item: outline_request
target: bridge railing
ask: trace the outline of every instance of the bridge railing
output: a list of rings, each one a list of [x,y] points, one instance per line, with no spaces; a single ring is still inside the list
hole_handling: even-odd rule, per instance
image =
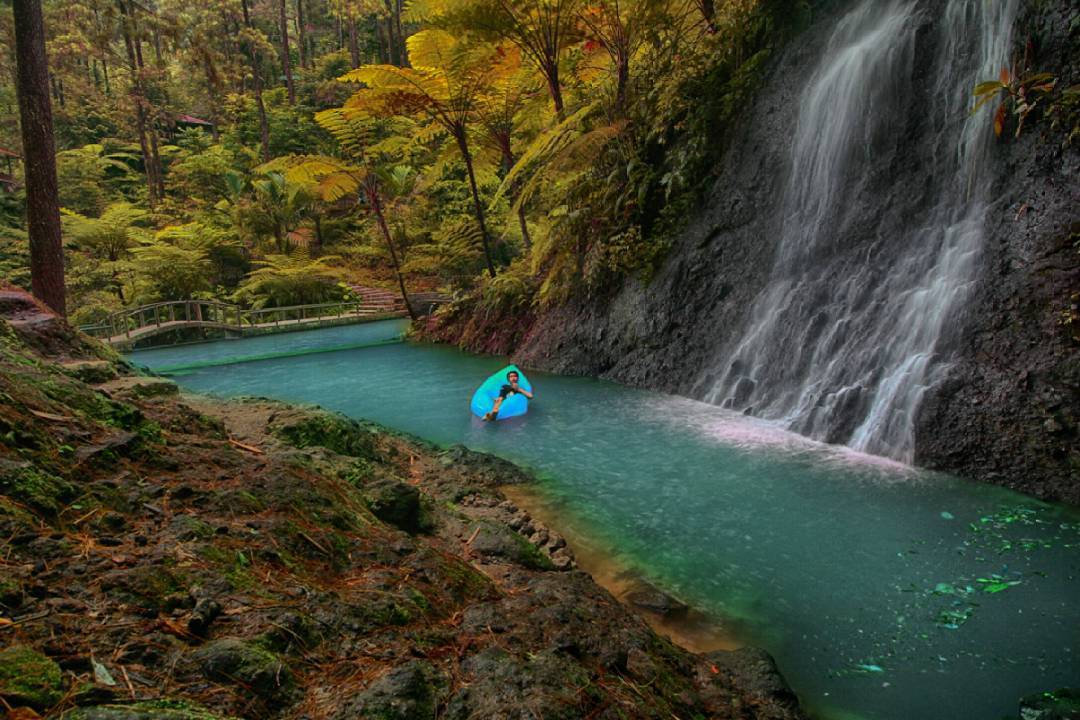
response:
[[[341,302],[241,310],[242,323],[247,326],[256,326],[272,324],[277,325],[343,317],[350,315],[363,315],[364,303],[356,301],[343,301]]]
[[[365,314],[363,303],[355,301],[251,309],[211,300],[185,300],[154,303],[113,313],[100,323],[82,326],[81,330],[95,337],[115,340],[130,339],[132,334],[149,327],[167,329],[171,326],[197,326],[241,330],[248,328],[286,325]]]

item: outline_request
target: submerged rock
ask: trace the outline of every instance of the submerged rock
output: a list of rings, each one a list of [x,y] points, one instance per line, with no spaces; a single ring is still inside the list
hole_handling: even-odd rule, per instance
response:
[[[1022,699],[1020,705],[1020,720],[1080,720],[1080,690],[1069,688],[1065,688],[1050,692],[1044,692],[1028,696]]]
[[[688,606],[684,603],[656,588],[642,583],[640,588],[631,591],[625,596],[625,600],[635,607],[651,612],[664,617],[672,617],[684,615],[688,612]]]

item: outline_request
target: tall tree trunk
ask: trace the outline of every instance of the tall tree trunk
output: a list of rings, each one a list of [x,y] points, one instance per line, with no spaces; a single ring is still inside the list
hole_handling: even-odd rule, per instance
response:
[[[620,51],[617,63],[617,85],[615,103],[615,113],[617,117],[621,117],[625,114],[627,99],[627,91],[629,80],[629,57]]]
[[[707,29],[711,32],[715,32],[715,4],[714,0],[698,0],[699,7],[706,23]]]
[[[466,165],[477,221],[480,228],[487,270],[492,278],[496,277],[496,272],[491,254],[490,242],[486,225],[482,204],[479,196],[477,183],[475,177],[471,153],[469,149],[465,129],[455,133],[455,138],[464,161]]]
[[[399,67],[403,66],[403,57],[402,46],[399,41],[400,37],[400,25],[398,21],[397,14],[398,7],[397,0],[384,0],[384,5],[387,11],[387,17],[384,24],[387,49],[391,64]]]
[[[102,59],[102,66],[104,85],[104,91],[106,96],[111,96],[111,91],[109,73],[107,60]]]
[[[395,42],[392,19],[389,18],[384,21],[376,20],[376,25],[377,31],[385,45],[387,55],[390,65],[401,66],[401,58],[398,46]]]
[[[215,142],[219,142],[219,114],[218,110],[219,104],[218,96],[220,87],[209,52],[202,54],[207,87],[207,92],[210,102],[208,114],[211,124],[211,133]]]
[[[394,9],[392,15],[394,24],[399,45],[399,54],[402,60],[402,66],[411,66],[409,62],[402,22],[402,18],[403,4],[402,0],[392,0],[394,4]]]
[[[526,254],[531,253],[531,237],[528,228],[525,209],[523,205],[519,205],[517,212],[519,223],[523,241],[524,250]]]
[[[413,321],[417,320],[417,316],[407,293],[399,259],[393,240],[385,219],[381,205],[380,195],[373,179],[365,182],[364,190],[370,205],[376,216],[377,222],[391,255],[392,262],[408,314]]]
[[[286,82],[288,102],[291,105],[295,104],[296,99],[292,73],[287,14],[287,9],[286,0],[279,0],[279,12],[281,39],[281,59]]]
[[[158,187],[155,176],[155,166],[147,137],[147,117],[137,56],[133,25],[127,6],[122,0],[116,0],[120,11],[122,34],[132,75],[131,88],[130,92],[136,113],[136,125],[146,178],[148,194],[148,204],[152,210],[156,207],[158,197],[157,193]]]
[[[319,252],[322,251],[324,244],[321,216],[319,215],[314,215],[315,231],[315,236],[316,246]]]
[[[552,62],[546,63],[542,69],[547,82],[550,96],[552,100],[555,112],[559,120],[563,119],[564,113],[564,103],[561,90],[561,85],[559,77],[558,61],[557,58]]]
[[[348,39],[351,65],[354,70],[360,66],[360,62],[359,49],[357,35],[357,20],[352,16],[349,20],[349,35]]]
[[[300,67],[303,69],[307,67],[307,37],[305,23],[304,4],[304,0],[296,0],[296,4],[297,16],[296,20],[298,43],[298,58]]]
[[[66,315],[63,254],[55,157],[55,146],[50,99],[44,27],[40,0],[13,0],[14,27],[17,65],[16,76],[24,156],[24,165],[27,200],[27,217],[33,294],[61,316]]]
[[[163,168],[160,157],[157,134],[155,127],[156,123],[151,115],[150,126],[148,134],[150,142],[151,155],[154,163],[154,182],[156,183],[158,199],[164,199],[165,191],[165,187],[163,173]]]
[[[160,32],[156,21],[153,26],[152,37],[152,41],[155,54],[155,59],[156,65],[160,68],[164,68],[165,64],[161,45]]]
[[[253,76],[253,89],[260,126],[260,138],[263,163],[271,160],[269,142],[269,131],[262,91],[261,64],[258,51],[251,43],[246,43],[248,47],[246,48],[252,68]],[[247,0],[241,0],[244,23],[246,28],[253,30],[248,7]]]

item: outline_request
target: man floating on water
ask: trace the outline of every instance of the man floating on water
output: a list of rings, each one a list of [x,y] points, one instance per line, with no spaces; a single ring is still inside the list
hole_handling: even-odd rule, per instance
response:
[[[514,365],[509,365],[487,378],[474,394],[471,403],[472,413],[485,421],[504,420],[523,415],[528,411],[529,402],[533,397],[533,388],[527,377]]]
[[[495,400],[491,411],[490,411],[483,416],[484,421],[494,421],[497,417],[502,403],[510,396],[514,394],[520,394],[531,400],[534,395],[528,390],[519,385],[520,375],[516,370],[512,370],[506,374],[507,383],[503,384],[499,392],[499,396]]]

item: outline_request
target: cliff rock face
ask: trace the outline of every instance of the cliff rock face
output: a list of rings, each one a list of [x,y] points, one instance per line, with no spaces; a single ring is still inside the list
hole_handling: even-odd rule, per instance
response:
[[[1080,344],[1061,319],[1080,284],[1077,146],[1062,148],[1066,128],[1053,128],[1049,117],[1033,116],[1020,138],[994,141],[977,172],[986,189],[984,235],[964,298],[951,312],[934,350],[935,374],[909,420],[916,464],[1008,486],[1044,497],[1080,502],[1080,454],[1077,437],[1080,396]],[[856,3],[843,3],[823,15],[774,61],[757,96],[730,139],[709,197],[678,239],[665,266],[647,286],[631,279],[615,297],[599,303],[576,303],[539,315],[514,357],[524,365],[562,373],[600,376],[624,383],[720,402],[715,389],[729,369],[720,362],[751,324],[755,301],[769,284],[784,231],[783,203],[791,166],[792,133],[799,123],[803,93],[837,24]],[[942,155],[927,108],[940,65],[943,13],[938,3],[919,2],[903,107],[879,125],[865,173],[844,188],[842,223],[827,257],[836,283],[876,262],[865,284],[886,283],[908,239],[902,230],[893,238],[887,230],[926,220],[923,210],[937,200],[948,179],[927,172]],[[1038,70],[1053,71],[1065,87],[1079,79],[1080,10],[1067,4],[1021,0],[1013,31],[1013,56]],[[831,442],[848,442],[854,429],[844,416],[843,398],[832,397],[830,409],[838,418],[815,436]],[[740,404],[740,395],[753,390],[728,384],[728,404],[754,413],[753,399]],[[801,301],[811,306],[821,300],[809,292]],[[848,399],[853,406],[871,401],[858,396]],[[806,263],[819,262],[820,255],[807,255]],[[808,313],[808,326],[820,319]]]

